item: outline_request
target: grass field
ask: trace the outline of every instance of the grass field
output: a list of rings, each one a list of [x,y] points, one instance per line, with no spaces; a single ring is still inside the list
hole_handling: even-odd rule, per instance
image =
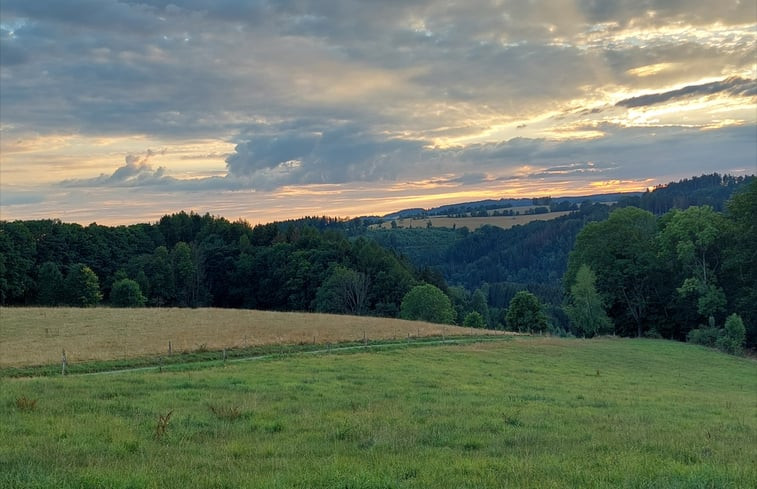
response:
[[[485,225],[489,225],[507,229],[517,225],[521,225],[538,220],[549,220],[569,214],[569,211],[562,211],[543,214],[508,216],[470,217],[431,217],[420,219],[399,219],[395,220],[398,228],[422,228],[427,226],[427,222],[431,221],[432,227],[460,228],[465,227],[472,231]],[[391,229],[391,222],[386,222],[374,226],[381,229]]]
[[[655,340],[603,339],[587,340],[517,337],[510,340],[471,345],[415,348],[366,353],[299,356],[240,363],[200,371],[131,373],[0,380],[0,488],[17,488],[541,488],[749,488],[757,484],[757,364],[752,360],[734,357],[691,345]]]
[[[224,309],[210,309],[36,308],[0,308],[0,368],[60,363],[64,348],[71,363],[166,354],[169,340],[175,352],[202,350],[220,350],[226,348],[242,348],[250,346],[307,343],[322,344],[362,340],[364,333],[369,340],[450,335],[482,334],[479,330],[419,322],[402,321],[377,318],[316,314]]]

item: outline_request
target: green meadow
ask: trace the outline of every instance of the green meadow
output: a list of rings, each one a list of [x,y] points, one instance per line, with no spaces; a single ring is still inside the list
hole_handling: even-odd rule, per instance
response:
[[[407,348],[340,354],[296,355],[178,371],[150,371],[0,380],[0,487],[5,488],[631,488],[749,488],[757,483],[757,362],[690,345],[664,341],[602,338],[593,340],[518,337],[476,344]]]

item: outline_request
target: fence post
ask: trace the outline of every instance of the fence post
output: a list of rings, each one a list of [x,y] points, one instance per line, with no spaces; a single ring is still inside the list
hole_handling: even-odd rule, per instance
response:
[[[168,342],[168,354],[169,356],[172,355],[172,343],[170,339]]]
[[[225,347],[223,350],[223,363],[225,367],[227,356],[227,352]]]
[[[65,349],[63,349],[62,352],[62,375],[65,375],[66,371],[67,361],[67,357]]]

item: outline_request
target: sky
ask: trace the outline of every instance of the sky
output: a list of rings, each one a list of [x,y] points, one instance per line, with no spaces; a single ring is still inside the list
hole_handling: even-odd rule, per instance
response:
[[[311,215],[350,217],[489,198],[581,195],[638,190],[705,173],[757,174],[757,4],[752,0],[520,0],[516,1],[350,0],[215,1],[3,0],[0,4],[0,220],[58,218],[65,222],[119,224],[157,221],[162,215],[183,210],[258,223]]]

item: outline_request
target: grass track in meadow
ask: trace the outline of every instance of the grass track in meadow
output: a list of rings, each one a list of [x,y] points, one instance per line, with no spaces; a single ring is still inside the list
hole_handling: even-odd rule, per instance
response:
[[[733,357],[686,344],[651,340],[573,340],[519,337],[511,341],[461,346],[275,359],[199,371],[168,373],[132,373],[110,376],[0,380],[0,487],[72,487],[409,488],[591,487],[602,488],[747,488],[757,483],[757,404],[757,365],[753,360]],[[174,411],[160,440],[154,437],[158,416]],[[33,410],[23,411],[15,404],[23,397],[38,401]]]
[[[119,359],[166,354],[169,340],[174,351],[217,350],[252,346],[309,343],[322,344],[362,340],[364,332],[370,340],[415,337],[496,333],[492,331],[476,330],[428,323],[393,320],[380,318],[301,313],[205,308],[201,309],[159,308],[103,308],[0,308],[0,368],[60,363],[63,348],[70,363]]]

